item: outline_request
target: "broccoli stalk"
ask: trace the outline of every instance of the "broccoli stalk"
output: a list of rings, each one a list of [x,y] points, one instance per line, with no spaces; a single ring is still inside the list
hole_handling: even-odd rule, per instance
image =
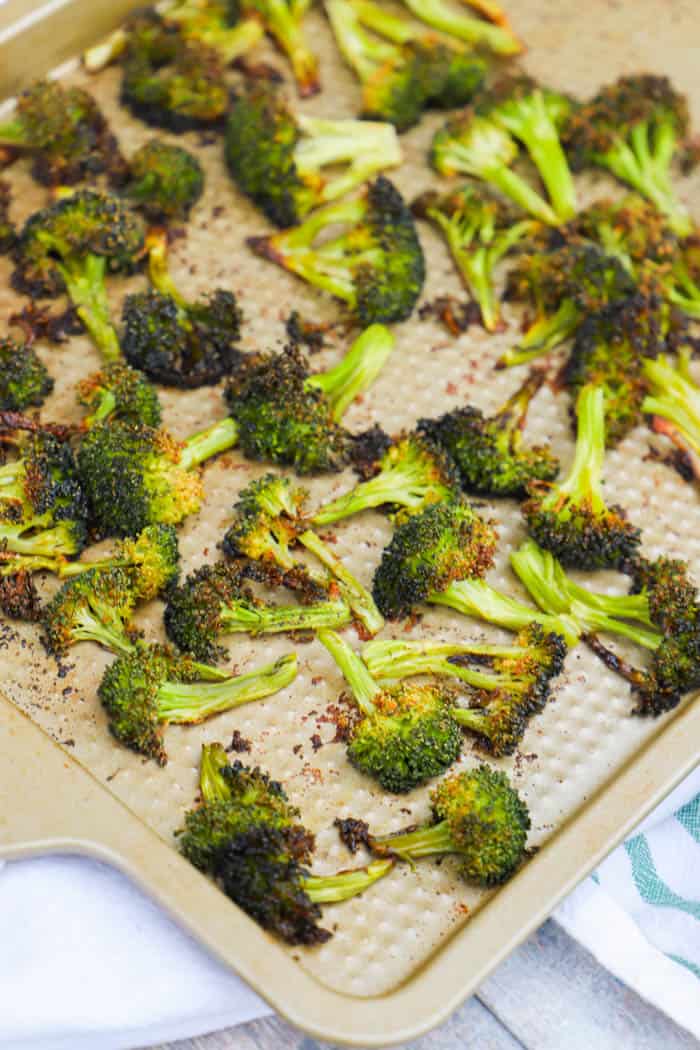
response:
[[[444,687],[400,684],[383,688],[372,677],[361,659],[339,635],[332,631],[318,631],[318,638],[330,653],[350,687],[362,717],[351,727],[347,751],[348,758],[358,769],[377,780],[386,790],[404,793],[444,771],[459,757],[462,745],[462,734],[452,714],[453,693]]]
[[[112,734],[129,748],[154,759],[162,766],[168,762],[160,731],[165,724],[188,724],[199,723],[215,715],[271,695],[286,687],[295,679],[297,672],[296,655],[290,654],[252,672],[213,682],[198,681],[199,672],[186,657],[175,657],[166,650],[151,646],[141,647],[121,656],[106,669],[98,690],[98,695],[107,713]]]
[[[482,765],[476,769],[449,775],[431,791],[433,823],[415,830],[380,836],[369,836],[369,848],[380,856],[393,856],[410,861],[424,857],[453,853],[458,856],[460,876],[466,881],[485,886],[493,886],[504,882],[524,860],[527,835],[530,825],[528,809],[503,773]]]
[[[331,407],[333,419],[336,423],[340,422],[353,401],[372,386],[385,364],[394,347],[394,338],[391,332],[381,324],[372,324],[355,341],[339,363],[335,366],[322,372],[310,375],[306,382],[307,387],[319,389]]]
[[[411,313],[422,288],[425,274],[423,254],[410,213],[397,189],[385,177],[381,176],[367,186],[361,197],[325,206],[313,214],[300,225],[270,236],[249,238],[247,244],[258,254],[347,303],[364,326],[377,321],[387,323],[406,319]],[[345,231],[317,244],[319,234],[336,225],[346,227]]]
[[[566,479],[554,485],[535,484],[531,486],[531,496],[522,508],[529,532],[540,545],[554,554],[566,565],[584,569],[615,568],[633,556],[641,540],[641,531],[628,522],[621,508],[606,505],[602,492],[602,473],[605,451],[605,394],[603,388],[588,384],[580,390],[577,402],[577,436],[574,460]]]
[[[72,645],[85,641],[92,641],[115,653],[130,653],[135,647],[130,623],[135,605],[135,598],[132,575],[125,569],[116,568],[105,571],[94,569],[66,582],[44,608],[43,623],[47,647],[50,652],[60,659]]]
[[[370,636],[377,634],[384,625],[384,619],[377,607],[371,594],[349,571],[342,561],[313,530],[305,530],[298,535],[299,542],[315,556],[331,573],[341,595]]]
[[[469,110],[464,110],[445,124],[434,136],[431,148],[431,162],[439,173],[446,176],[465,174],[494,186],[523,210],[548,225],[558,225],[559,219],[551,205],[518,174],[510,168],[518,154],[517,144],[509,132],[495,121]]]
[[[642,412],[651,417],[651,426],[654,431],[666,437],[680,450],[694,477],[700,481],[700,390],[690,374],[688,356],[681,353],[676,368],[663,358],[643,361],[643,371],[651,390],[642,404]]]
[[[680,248],[673,259],[670,278],[664,283],[666,295],[669,301],[691,318],[700,319],[700,238],[697,234],[683,241]]]
[[[524,382],[506,402],[491,416],[487,418],[476,406],[468,405],[433,420],[419,420],[419,430],[445,449],[455,462],[465,489],[482,495],[523,497],[533,481],[552,481],[558,473],[559,465],[549,446],[524,446],[522,435],[530,403],[541,387],[546,377],[544,372],[533,369]]]
[[[471,46],[477,46],[486,48],[495,54],[507,56],[520,53],[523,49],[522,44],[508,27],[501,24],[492,24],[470,16],[463,12],[456,11],[442,0],[403,0],[407,8],[417,17],[432,27],[462,41]]]
[[[494,271],[499,262],[533,232],[536,224],[524,218],[517,222],[511,210],[486,189],[467,182],[459,191],[441,197],[436,192],[428,192],[417,199],[412,206],[415,215],[429,219],[442,231],[456,265],[468,291],[479,306],[483,326],[489,331],[497,331],[501,326],[501,313],[494,282]]]
[[[302,26],[302,20],[308,6],[307,0],[241,0],[241,5],[244,11],[258,14],[266,30],[273,38],[290,62],[299,93],[303,97],[308,97],[318,93],[321,89],[318,70],[318,62],[307,41]]]
[[[385,506],[401,507],[415,514],[427,505],[446,499],[458,490],[459,486],[454,466],[446,453],[426,437],[413,433],[394,441],[378,462],[378,472],[367,481],[361,482],[348,492],[323,506],[313,515],[312,522],[316,525],[327,525],[365,510]]]

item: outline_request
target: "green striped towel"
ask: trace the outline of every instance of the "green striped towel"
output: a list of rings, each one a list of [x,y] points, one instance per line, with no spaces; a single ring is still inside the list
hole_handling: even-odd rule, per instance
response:
[[[624,845],[613,852],[559,907],[553,917],[612,973],[700,1039],[700,767],[661,804]]]

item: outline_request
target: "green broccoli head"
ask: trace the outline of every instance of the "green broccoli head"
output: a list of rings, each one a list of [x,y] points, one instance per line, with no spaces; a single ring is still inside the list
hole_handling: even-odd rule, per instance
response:
[[[114,568],[108,570],[92,569],[66,581],[44,608],[43,624],[47,649],[58,658],[64,656],[71,646],[82,641],[93,641],[114,652],[128,652],[132,648],[133,631],[131,627],[131,620],[136,600],[133,575],[128,569]]]
[[[118,420],[130,424],[144,424],[151,427],[159,426],[162,414],[157,391],[142,373],[119,361],[106,365],[103,369],[80,381],[77,387],[77,401],[90,412],[85,422],[88,427],[99,422]]]
[[[607,200],[598,201],[579,213],[572,225],[572,233],[597,243],[606,254],[617,257],[633,276],[642,277],[649,263],[665,269],[673,261],[678,249],[678,239],[669,226],[666,217],[650,202],[643,197],[633,193],[617,201]]]
[[[529,486],[536,481],[552,481],[558,473],[559,465],[549,446],[530,446],[523,444],[522,433],[530,401],[542,385],[544,374],[533,372],[511,398],[492,417],[486,417],[481,410],[470,404],[432,420],[420,420],[418,429],[448,451],[457,466],[464,488],[481,495],[520,497],[526,495]]]
[[[204,186],[204,174],[200,163],[196,157],[182,147],[153,138],[132,155],[129,165],[130,179],[125,188],[126,195],[150,220],[159,221],[186,220],[192,208],[201,196]]]
[[[496,541],[496,533],[492,525],[481,518],[466,499],[454,498],[429,506],[400,523],[384,553],[374,576],[373,593],[376,603],[383,615],[394,618],[408,615],[414,606],[434,592],[443,592],[453,580],[483,577],[492,564]]]
[[[22,411],[31,406],[40,406],[53,389],[54,382],[47,369],[31,345],[19,343],[8,337],[0,338],[0,411]]]
[[[411,214],[399,192],[387,178],[380,176],[366,187],[361,196],[325,207],[316,212],[301,225],[270,236],[249,238],[248,244],[258,254],[346,302],[363,326],[376,322],[389,323],[406,319],[411,313],[422,288],[425,275],[424,259]],[[317,245],[317,238],[323,231],[337,225],[344,227],[346,231]]]
[[[117,143],[96,101],[86,90],[73,86],[64,88],[59,81],[42,79],[32,83],[19,97],[14,118],[0,127],[0,145],[16,146],[33,154],[33,174],[38,181],[49,186],[68,185],[107,172],[114,183],[119,184],[125,176],[126,168]]]

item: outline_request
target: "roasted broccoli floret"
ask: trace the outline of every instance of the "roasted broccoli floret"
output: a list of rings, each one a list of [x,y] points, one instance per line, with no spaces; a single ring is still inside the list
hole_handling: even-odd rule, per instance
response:
[[[204,495],[201,479],[195,468],[209,458],[233,446],[237,438],[237,428],[231,419],[225,419],[190,437],[184,442],[178,442],[166,431],[144,425],[112,421],[93,425],[81,443],[78,454],[78,463],[81,480],[90,505],[94,524],[105,535],[132,536],[151,524],[176,524],[200,508]]]
[[[652,431],[669,439],[681,454],[683,464],[694,478],[700,481],[700,389],[690,373],[688,353],[681,353],[675,366],[666,358],[643,361],[644,378],[650,392],[642,403],[641,409],[650,419]]]
[[[363,84],[362,110],[363,116],[392,123],[401,132],[417,122],[427,106],[446,108],[467,104],[484,79],[486,64],[456,38],[425,31],[407,18],[386,10],[384,6],[364,0],[327,0],[326,9],[340,52]]]
[[[494,120],[480,115],[471,107],[450,118],[445,125],[436,132],[431,145],[431,162],[439,173],[446,176],[467,175],[493,186],[534,218],[550,225],[558,225],[559,219],[551,205],[521,176],[511,169],[518,154],[518,146],[509,131]]]
[[[56,569],[61,577],[70,577],[94,570],[105,571],[118,568],[131,571],[134,596],[137,601],[148,601],[165,592],[178,579],[180,558],[176,531],[172,525],[148,525],[137,537],[120,540],[111,555],[103,559],[65,562]]]
[[[53,389],[54,381],[47,369],[31,345],[19,343],[8,337],[0,337],[0,411],[22,411],[31,406],[40,406]]]
[[[627,566],[633,577],[633,594],[618,596],[594,593],[574,583],[552,556],[529,541],[510,557],[514,568],[541,607],[551,610],[564,608],[577,622],[588,643],[607,665],[630,682],[637,699],[636,714],[657,715],[676,706],[684,693],[700,685],[700,604],[697,590],[687,577],[687,568],[684,563],[665,558],[652,562],[638,557]],[[635,668],[606,647],[596,635],[599,631],[627,638],[650,652],[650,665],[644,670]]]
[[[85,544],[87,509],[74,458],[69,445],[59,441],[51,434],[40,432],[31,435],[20,447],[20,456],[0,466],[0,546],[4,551],[21,555],[50,558],[71,556],[79,553]]]
[[[424,857],[452,853],[458,855],[460,876],[466,881],[485,886],[496,886],[508,879],[523,860],[530,821],[528,809],[503,772],[482,765],[476,769],[449,775],[431,791],[433,820],[431,824],[407,832],[369,837],[369,846],[377,854],[412,861]]]
[[[202,193],[204,185],[204,174],[198,158],[183,148],[154,138],[140,148],[131,158],[129,163],[130,177],[124,191],[131,201],[152,221],[164,221],[185,220]]]
[[[247,632],[252,635],[293,631],[310,631],[325,627],[339,627],[349,622],[351,615],[348,605],[342,600],[327,600],[305,605],[279,605],[257,598],[246,584],[246,579],[254,578],[269,582],[270,578],[259,565],[254,570],[250,564],[237,560],[203,566],[170,592],[164,616],[167,636],[183,651],[203,660],[214,659],[219,653],[218,639],[224,635]]]
[[[593,244],[567,243],[549,252],[534,252],[521,255],[507,277],[506,298],[525,303],[535,310],[535,319],[517,345],[500,359],[499,367],[523,364],[554,349],[573,335],[584,317],[613,301],[632,295],[638,290],[632,278],[617,257],[607,255]]]
[[[9,146],[29,153],[33,158],[33,175],[39,182],[52,186],[72,184],[106,171],[115,184],[122,183],[126,173],[126,167],[117,143],[97,103],[87,91],[74,86],[64,88],[58,81],[38,80],[29,86],[19,97],[13,118],[0,126],[0,146]]]
[[[572,111],[566,133],[567,150],[574,170],[581,170],[590,166],[603,168],[653,202],[660,211],[667,216],[674,231],[682,237],[692,232],[692,221],[686,209],[677,198],[671,180],[671,166],[683,149],[689,128],[689,116],[686,98],[676,92],[668,78],[649,74],[625,76],[603,88],[588,102]]]
[[[110,730],[117,739],[131,749],[157,761],[162,767],[168,762],[161,731],[166,724],[189,724],[201,722],[215,715],[278,692],[293,681],[297,672],[296,655],[290,654],[257,670],[216,682],[202,681],[198,668],[189,659],[158,646],[141,647],[121,656],[106,669],[97,692],[109,719]]]
[[[480,745],[496,757],[511,754],[519,744],[531,717],[543,709],[550,694],[551,682],[562,670],[567,648],[565,640],[558,634],[546,634],[540,625],[534,623],[520,633],[516,646],[504,646],[464,643],[421,642],[382,640],[372,642],[363,649],[362,657],[374,678],[399,678],[428,674],[454,677],[469,687],[469,707],[456,707],[452,713],[458,724],[476,734]]]
[[[430,220],[441,230],[467,289],[479,307],[483,326],[489,331],[497,331],[502,326],[500,308],[494,282],[494,269],[501,260],[532,234],[536,226],[532,220],[524,219],[488,189],[470,181],[464,184],[461,189],[444,195],[429,191],[413,201],[412,210],[417,216]]]
[[[123,39],[125,49],[121,89],[121,102],[136,116],[147,123],[177,132],[214,126],[222,122],[228,108],[229,95],[224,76],[225,59],[221,51],[199,41],[186,39],[176,27],[167,25],[152,8],[135,14],[128,24]]]
[[[142,254],[145,230],[142,219],[118,198],[91,190],[82,190],[58,200],[29,218],[19,236],[15,248],[16,267],[12,281],[18,290],[37,297],[58,295],[65,290],[105,360],[116,360],[121,354],[118,339],[111,320],[105,282],[107,273],[132,270]]]
[[[457,409],[433,420],[420,420],[418,426],[420,431],[446,450],[456,464],[464,488],[480,495],[522,497],[526,495],[530,484],[535,481],[552,481],[558,473],[559,465],[549,446],[528,446],[523,443],[522,434],[530,402],[544,382],[545,373],[533,370],[523,384],[492,416],[486,417],[480,409],[472,405]]]
[[[637,194],[628,194],[621,201],[604,200],[596,202],[578,214],[570,226],[571,234],[597,242],[607,255],[616,257],[633,277],[642,284],[649,264],[653,265],[653,272],[667,270],[678,253],[678,239],[669,227],[667,218],[651,203]]]
[[[309,212],[342,196],[382,170],[397,166],[401,160],[401,151],[395,128],[391,124],[352,120],[329,120],[293,113],[280,92],[270,85],[258,84],[235,100],[228,118],[225,151],[228,168],[240,189],[252,199],[271,221],[282,227],[289,227],[302,221]]]
[[[321,914],[320,905],[345,900],[362,892],[391,869],[392,861],[378,860],[363,868],[347,870],[328,876],[314,876],[302,866],[310,861],[314,845],[314,836],[298,823],[299,811],[290,804],[281,784],[272,780],[258,768],[252,769],[236,762],[231,766],[221,745],[214,744],[203,747],[200,774],[201,805],[186,814],[184,828],[179,839],[180,850],[197,867],[213,876],[227,895],[264,927],[292,944],[314,945],[328,940],[331,934],[318,925]]]
[[[247,243],[256,253],[345,302],[362,325],[378,322],[388,323],[403,320],[410,316],[423,285],[425,274],[424,258],[411,215],[397,189],[385,177],[381,176],[366,187],[361,196],[324,207],[316,212],[300,225],[273,235],[249,238]],[[319,235],[336,225],[344,227],[344,231],[318,243]]]
[[[353,400],[374,382],[394,346],[393,335],[381,325],[371,325],[355,341],[339,364],[324,372],[310,373],[307,361],[297,346],[289,346],[280,354],[261,354],[247,356],[232,377],[225,393],[229,410],[239,429],[239,444],[245,455],[252,459],[293,466],[297,473],[306,474],[339,469],[348,461],[353,438],[339,423]]]
[[[561,93],[540,85],[532,78],[522,73],[503,77],[478,96],[475,104],[478,112],[503,127],[524,145],[542,180],[559,221],[566,222],[576,214],[576,191],[565,153],[560,140],[560,133],[574,108],[570,99]]]
[[[179,291],[169,272],[167,261],[167,240],[162,231],[151,231],[147,239],[150,278],[154,287],[148,291],[129,294],[124,301],[122,311],[123,332],[122,341],[124,355],[131,364],[164,385],[187,388],[213,384],[232,372],[241,360],[241,353],[237,346],[240,338],[242,315],[233,292],[218,288],[196,301],[188,301]]]
[[[309,600],[322,598],[331,589],[337,590],[369,634],[377,634],[384,622],[371,596],[316,533],[305,527],[300,517],[307,494],[287,478],[267,473],[249,485],[240,493],[234,508],[234,521],[227,531],[222,546],[225,553],[232,557],[245,557],[278,567],[282,573],[282,580],[289,588],[302,590]],[[321,574],[295,559],[292,548],[297,541],[313,553],[331,573],[332,580],[325,574]]]
[[[0,179],[0,255],[8,253],[13,249],[16,238],[16,231],[10,216],[10,210],[11,192],[10,187],[4,180]]]
[[[602,387],[587,385],[582,387],[577,400],[577,436],[574,460],[566,478],[557,484],[533,483],[530,488],[530,499],[521,507],[529,532],[538,543],[561,560],[564,565],[583,569],[614,568],[633,556],[640,543],[642,533],[626,519],[625,512],[618,506],[607,506],[602,493],[602,472],[605,449],[605,392]]]
[[[389,544],[385,549],[374,577],[373,596],[380,610],[386,617],[395,618],[409,615],[415,605],[425,600],[434,592],[441,593],[455,580],[481,578],[492,565],[497,536],[493,525],[482,519],[464,497],[457,497],[428,506],[399,524]]]
[[[65,582],[44,608],[43,625],[47,649],[58,658],[64,656],[71,646],[83,641],[92,641],[114,652],[123,653],[131,651],[134,646],[135,633],[130,625],[136,602],[133,573],[126,568],[113,568],[107,570],[93,569]]]
[[[376,462],[373,477],[361,482],[348,492],[324,505],[314,513],[312,520],[315,525],[327,525],[370,508],[389,507],[411,513],[419,512],[429,505],[443,501],[458,492],[460,487],[458,473],[449,455],[436,443],[421,433],[411,432],[396,439]]]
[[[157,391],[141,372],[119,361],[115,361],[77,384],[77,402],[86,408],[89,414],[84,421],[86,428],[107,420],[158,427],[160,423],[162,414]]]
[[[614,445],[642,420],[642,404],[649,387],[644,372],[645,361],[656,357],[663,345],[664,306],[654,298],[647,298],[639,293],[610,304],[584,318],[577,330],[570,355],[563,371],[563,381],[575,396],[588,383],[602,388],[605,396],[605,437],[608,445]]]
[[[405,793],[441,773],[456,761],[462,749],[462,733],[452,713],[454,694],[449,687],[438,684],[422,685],[402,682],[383,688],[375,681],[360,658],[340,636],[332,631],[318,631],[318,638],[331,654],[349,684],[361,716],[350,728],[347,749],[349,761],[364,773],[376,780],[386,790],[398,793]]]

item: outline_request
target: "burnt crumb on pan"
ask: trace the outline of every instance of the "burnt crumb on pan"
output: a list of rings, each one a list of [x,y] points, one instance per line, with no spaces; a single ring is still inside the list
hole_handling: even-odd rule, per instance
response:
[[[369,848],[370,829],[368,823],[362,820],[353,818],[336,818],[333,825],[338,829],[339,837],[348,850],[354,854],[362,847]]]
[[[312,745],[313,751],[316,752],[323,746],[323,742],[319,734],[317,732],[311,736],[310,740]]]
[[[80,334],[86,330],[76,310],[72,304],[62,311],[53,313],[46,307],[32,302],[10,316],[9,324],[20,329],[26,342],[30,345],[39,340],[58,345],[65,343],[71,335]]]
[[[309,321],[303,318],[297,310],[293,310],[289,315],[285,323],[286,334],[293,345],[305,347],[311,355],[318,352],[325,346],[325,336],[331,327],[329,323],[322,324]]]
[[[481,312],[477,303],[467,299],[461,300],[453,296],[440,296],[429,302],[423,304],[418,311],[419,318],[424,321],[435,319],[442,323],[451,335],[457,336],[467,331],[472,325],[479,324],[481,320]]]
[[[250,752],[252,746],[250,740],[243,737],[239,730],[237,729],[233,731],[230,743],[226,749],[227,752],[242,753],[246,753]]]

